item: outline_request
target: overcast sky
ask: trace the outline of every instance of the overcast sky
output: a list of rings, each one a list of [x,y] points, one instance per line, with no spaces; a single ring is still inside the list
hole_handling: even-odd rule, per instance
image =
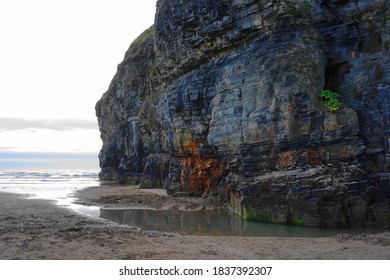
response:
[[[0,152],[85,153],[97,153],[101,145],[94,108],[97,101],[107,89],[117,67],[131,43],[140,33],[153,24],[156,4],[156,0],[31,0],[0,0]]]

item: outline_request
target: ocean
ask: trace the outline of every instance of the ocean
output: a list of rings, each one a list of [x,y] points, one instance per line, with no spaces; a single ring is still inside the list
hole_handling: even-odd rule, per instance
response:
[[[100,212],[98,207],[89,207],[76,204],[75,199],[74,192],[92,186],[99,186],[100,184],[98,177],[99,170],[56,170],[52,169],[42,170],[6,170],[0,170],[0,192],[14,193],[24,195],[31,199],[40,199],[51,200],[57,205],[69,208],[80,213],[99,218]]]

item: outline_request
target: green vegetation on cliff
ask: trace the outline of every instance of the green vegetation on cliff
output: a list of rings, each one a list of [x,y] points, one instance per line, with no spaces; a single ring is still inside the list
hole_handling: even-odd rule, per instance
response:
[[[133,42],[133,44],[141,44],[149,37],[155,35],[155,26],[153,25],[147,29],[136,38]]]
[[[330,90],[324,90],[322,91],[321,91],[320,95],[326,102],[326,106],[328,107],[331,112],[336,111],[344,107],[344,103],[339,100],[340,96],[341,95],[337,93]]]

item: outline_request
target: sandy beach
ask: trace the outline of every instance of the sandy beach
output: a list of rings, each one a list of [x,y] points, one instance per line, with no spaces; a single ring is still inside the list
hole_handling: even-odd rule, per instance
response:
[[[203,259],[319,259],[390,259],[390,233],[353,235],[345,234],[330,237],[312,238],[248,237],[224,236],[196,236],[141,230],[100,219],[91,218],[68,209],[54,205],[52,201],[28,199],[16,194],[0,193],[0,259],[73,259],[77,260],[94,259]],[[197,198],[174,198],[166,196],[162,190],[141,190],[133,186],[88,188],[76,194],[82,204],[109,207],[143,207],[199,209],[213,207],[210,201]]]

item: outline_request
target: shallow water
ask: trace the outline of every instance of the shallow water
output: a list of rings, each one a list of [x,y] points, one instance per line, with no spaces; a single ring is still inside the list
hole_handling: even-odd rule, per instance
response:
[[[344,233],[359,234],[365,232],[383,232],[383,230],[358,228],[354,229],[335,229],[313,228],[265,223],[246,221],[237,216],[222,210],[212,210],[184,211],[175,209],[165,210],[143,209],[100,209],[100,217],[121,224],[125,224],[141,228],[147,230],[152,230],[197,235],[220,236],[251,236],[296,237],[322,237],[335,235],[339,233]]]

